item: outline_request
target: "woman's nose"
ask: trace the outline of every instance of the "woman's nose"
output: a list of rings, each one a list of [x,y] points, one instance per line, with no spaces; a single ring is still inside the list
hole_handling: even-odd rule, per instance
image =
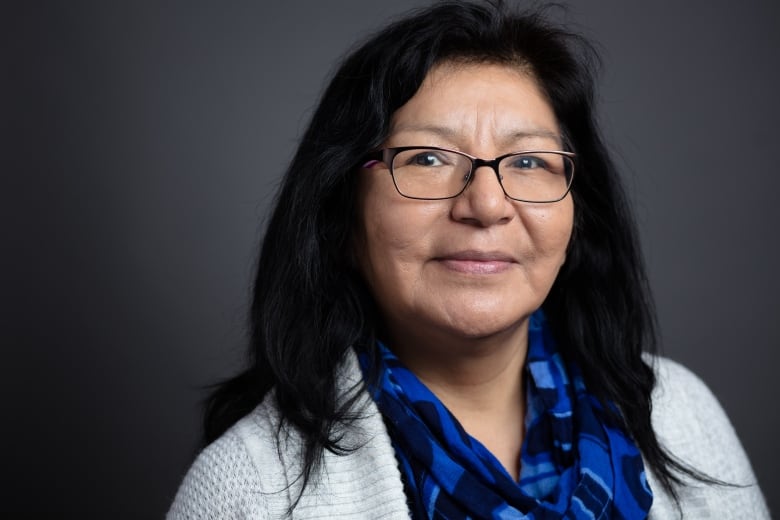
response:
[[[455,220],[474,224],[483,227],[509,222],[515,213],[513,203],[505,194],[496,171],[491,166],[480,166],[472,172],[470,181],[463,193],[453,200],[452,215]]]

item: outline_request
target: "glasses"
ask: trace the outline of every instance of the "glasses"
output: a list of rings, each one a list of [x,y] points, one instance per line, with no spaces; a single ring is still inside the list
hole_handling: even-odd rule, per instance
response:
[[[483,166],[492,168],[506,196],[516,201],[536,203],[550,203],[560,201],[570,190],[574,173],[574,153],[561,151],[524,151],[506,154],[491,160],[480,159],[458,151],[435,147],[397,147],[383,149],[370,154],[363,168],[367,168],[379,162],[387,164],[398,194],[411,199],[434,200],[453,198],[459,196],[472,180],[476,169]]]

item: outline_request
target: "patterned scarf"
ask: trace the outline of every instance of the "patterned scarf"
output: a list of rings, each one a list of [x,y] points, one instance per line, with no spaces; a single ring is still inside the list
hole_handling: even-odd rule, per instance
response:
[[[540,310],[530,318],[528,351],[526,364],[527,400],[526,431],[521,454],[521,470],[518,483],[509,475],[500,463],[481,443],[469,435],[435,395],[380,342],[381,370],[378,387],[372,389],[372,395],[385,419],[401,469],[414,519],[525,519],[530,520],[575,519],[646,519],[652,500],[640,453],[629,437],[609,421],[596,399],[587,392],[577,367],[563,363]],[[368,359],[362,354],[361,365],[367,371]]]

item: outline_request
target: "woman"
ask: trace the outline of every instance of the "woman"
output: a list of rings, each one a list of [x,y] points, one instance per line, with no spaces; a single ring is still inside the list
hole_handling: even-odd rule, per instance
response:
[[[593,119],[592,53],[587,43],[544,20],[539,14],[515,14],[501,4],[440,3],[388,26],[347,58],[328,87],[284,179],[261,251],[252,312],[252,366],[220,387],[211,398],[205,425],[210,446],[201,453],[178,492],[169,517],[352,518],[667,518],[676,517],[763,518],[769,515],[743,450],[722,410],[704,385],[679,365],[654,356],[653,314],[628,206]]]

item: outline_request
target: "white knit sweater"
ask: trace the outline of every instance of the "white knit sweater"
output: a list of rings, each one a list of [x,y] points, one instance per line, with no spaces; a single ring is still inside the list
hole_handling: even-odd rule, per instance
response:
[[[278,435],[279,414],[267,399],[200,454],[183,481],[168,515],[169,519],[217,518],[247,518],[270,519],[283,518],[300,489],[299,437],[294,431]],[[677,457],[709,475],[747,487],[709,486],[697,483],[683,489],[680,496],[685,519],[769,519],[769,513],[747,458],[731,424],[709,389],[694,375],[679,364],[663,358],[656,358],[658,384],[653,394],[653,426],[661,442]],[[379,412],[366,394],[365,416],[344,435],[346,443],[361,447],[348,455],[338,456],[326,451],[318,482],[307,487],[293,513],[293,519],[409,519],[409,511],[393,449]],[[649,518],[655,520],[679,518],[679,513],[670,497],[650,473],[648,480],[655,494]],[[353,381],[361,376],[353,355],[348,364],[344,381]]]

